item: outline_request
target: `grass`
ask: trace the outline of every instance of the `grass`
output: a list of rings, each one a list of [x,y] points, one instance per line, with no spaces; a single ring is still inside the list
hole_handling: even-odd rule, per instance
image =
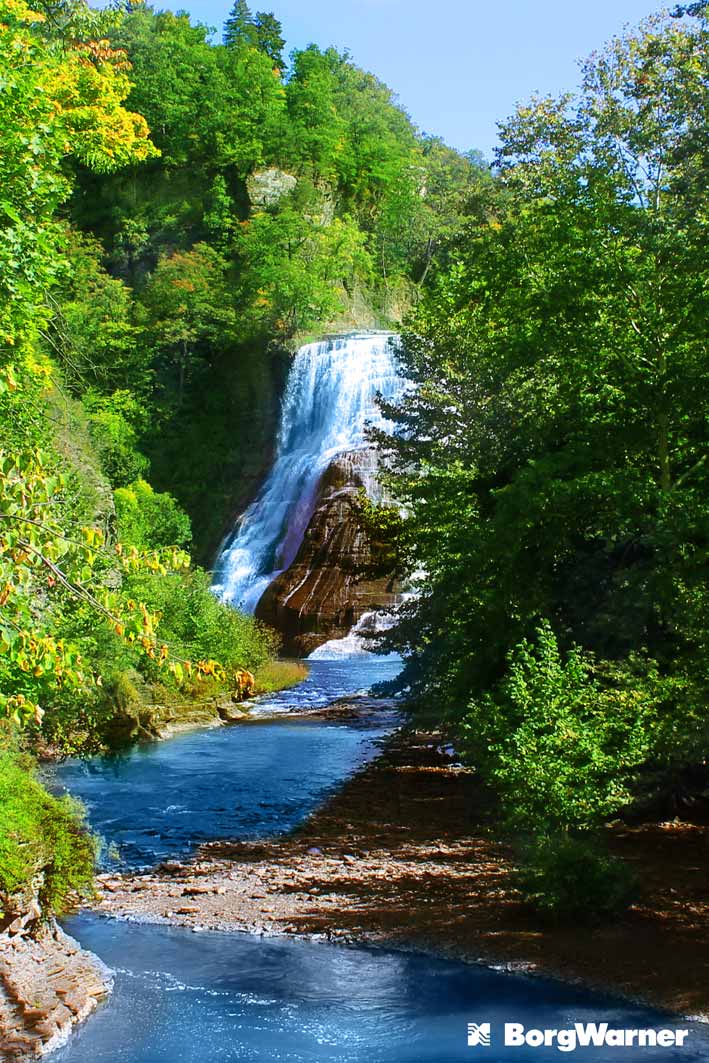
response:
[[[256,670],[255,674],[257,694],[264,694],[272,693],[296,685],[306,679],[309,673],[308,667],[299,661],[281,660],[272,660],[264,664]]]
[[[96,841],[86,829],[83,808],[69,797],[58,799],[49,794],[36,779],[31,762],[8,749],[0,750],[0,909],[4,908],[6,899],[17,893],[38,888],[40,902],[44,915],[62,914],[70,907],[73,896],[86,897],[92,895],[94,866],[96,855]]]

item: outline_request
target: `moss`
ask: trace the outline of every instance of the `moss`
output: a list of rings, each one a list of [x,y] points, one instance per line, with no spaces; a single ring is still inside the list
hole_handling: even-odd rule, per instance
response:
[[[57,798],[48,793],[35,777],[32,762],[9,749],[0,752],[0,894],[10,896],[26,890],[39,880],[39,900],[45,916],[62,914],[69,908],[73,896],[88,897],[93,893],[93,878],[97,847],[96,839],[86,830],[83,808],[71,798]]]

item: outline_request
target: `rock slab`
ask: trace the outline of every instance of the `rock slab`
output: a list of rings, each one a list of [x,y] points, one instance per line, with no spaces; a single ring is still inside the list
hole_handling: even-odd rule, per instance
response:
[[[57,1048],[66,1041],[75,1025],[85,1020],[112,989],[112,973],[96,956],[84,950],[52,920],[44,922],[38,916],[36,905],[31,903],[0,934],[0,1059],[14,1063],[36,1059]]]
[[[324,642],[346,636],[364,613],[393,609],[400,601],[400,589],[393,575],[381,575],[377,547],[358,516],[360,494],[363,490],[371,497],[375,492],[378,460],[375,449],[364,449],[343,454],[332,462],[321,479],[314,510],[295,560],[266,590],[256,609],[256,617],[275,627],[284,635],[284,652],[297,656],[306,656]]]

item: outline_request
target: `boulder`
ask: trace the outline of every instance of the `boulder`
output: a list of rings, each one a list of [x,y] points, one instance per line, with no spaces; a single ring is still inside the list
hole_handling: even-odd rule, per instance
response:
[[[226,723],[235,723],[248,717],[247,713],[232,703],[227,704],[219,704],[217,710],[222,721]]]

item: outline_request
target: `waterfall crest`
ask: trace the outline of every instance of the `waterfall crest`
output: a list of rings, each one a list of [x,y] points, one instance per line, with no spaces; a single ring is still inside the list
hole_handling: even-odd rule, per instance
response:
[[[241,518],[223,547],[216,565],[214,591],[224,600],[253,613],[265,589],[294,561],[313,512],[319,480],[333,460],[344,453],[366,448],[365,426],[388,427],[375,401],[378,392],[387,400],[397,400],[405,387],[398,371],[390,333],[364,333],[332,338],[300,347],[294,359],[283,398],[275,461],[257,497]]]

